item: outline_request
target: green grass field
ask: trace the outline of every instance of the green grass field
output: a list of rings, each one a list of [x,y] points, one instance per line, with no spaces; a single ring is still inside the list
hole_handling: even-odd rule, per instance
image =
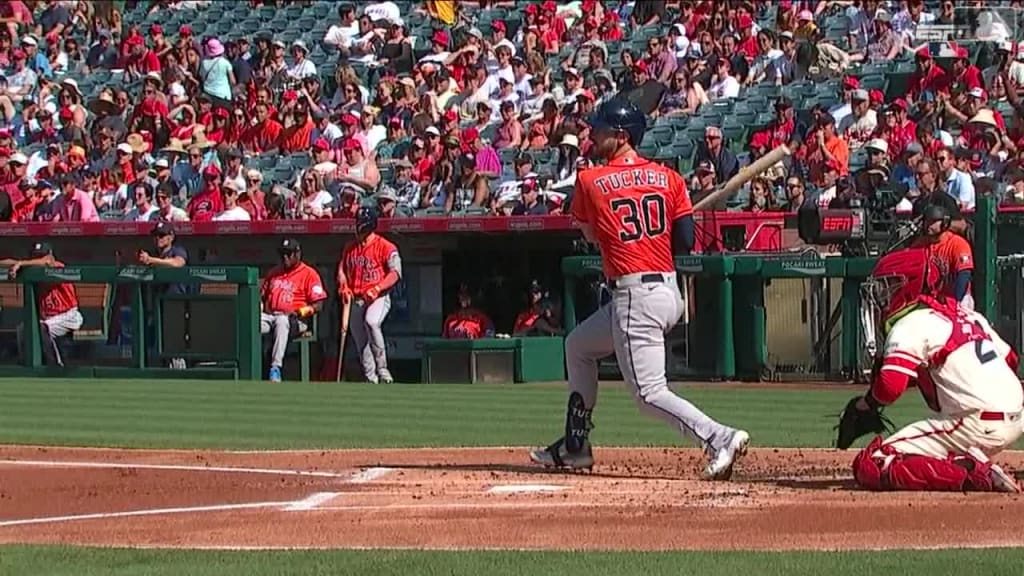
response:
[[[565,393],[564,386],[522,385],[500,387],[456,385],[400,385],[390,386],[169,381],[0,380],[0,443],[149,448],[204,448],[249,449],[536,445],[553,440],[563,426]],[[857,553],[622,553],[369,551],[265,552],[154,551],[23,546],[0,546],[0,575],[105,575],[400,574],[404,576],[436,574],[614,574],[618,575],[681,574],[723,575],[798,574],[862,575],[867,574],[963,574],[963,567],[989,575],[1020,574],[1024,550]],[[756,446],[827,447],[832,443],[834,415],[859,388],[814,391],[702,386],[679,389],[714,417],[750,429]],[[678,445],[678,437],[662,424],[641,415],[621,385],[605,385],[600,394],[593,437],[598,445]],[[899,426],[926,413],[922,402],[912,393],[888,413]]]

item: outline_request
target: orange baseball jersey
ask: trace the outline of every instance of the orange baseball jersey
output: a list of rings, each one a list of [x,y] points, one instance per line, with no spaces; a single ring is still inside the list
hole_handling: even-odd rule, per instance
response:
[[[48,319],[78,307],[79,303],[75,286],[71,283],[45,283],[38,286],[37,293],[39,312],[42,319]],[[64,264],[55,260],[52,267],[63,268]]]
[[[357,296],[364,294],[369,289],[382,281],[390,269],[392,258],[398,257],[398,250],[396,245],[380,235],[371,234],[364,245],[354,240],[345,246],[340,263],[349,289]]]
[[[674,272],[674,256],[672,250],[672,221],[693,211],[684,180],[678,173],[630,152],[613,160],[606,165],[584,170],[578,174],[575,194],[572,203],[572,214],[578,221],[592,224],[601,252],[605,275],[609,278],[644,272]]]
[[[327,295],[319,274],[307,264],[301,262],[291,270],[287,270],[280,266],[275,266],[264,280],[261,289],[261,297],[265,313],[273,313],[277,312],[289,314],[301,308],[326,299]]]
[[[942,274],[940,286],[942,295],[953,297],[953,290],[956,276],[963,270],[974,270],[973,255],[971,247],[967,240],[958,234],[947,230],[941,233],[937,241],[931,243],[928,238],[922,237],[915,241],[914,246],[923,246],[928,248],[929,253],[936,262]],[[968,285],[968,295],[971,289]]]
[[[452,313],[445,319],[443,328],[442,337],[452,339],[476,339],[493,336],[494,332],[493,323],[487,315],[474,308],[459,309]]]

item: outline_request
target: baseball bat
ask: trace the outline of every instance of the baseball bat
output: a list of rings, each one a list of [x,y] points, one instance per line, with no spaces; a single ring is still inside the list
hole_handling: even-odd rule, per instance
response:
[[[350,312],[352,301],[350,298],[346,303],[342,298],[341,324],[340,327],[340,334],[337,367],[336,382],[341,382],[343,370],[343,364],[346,340],[350,316]]]
[[[707,210],[717,202],[730,196],[739,190],[744,185],[790,155],[792,153],[786,145],[781,145],[741,170],[721,187],[699,201],[693,207],[693,211]]]

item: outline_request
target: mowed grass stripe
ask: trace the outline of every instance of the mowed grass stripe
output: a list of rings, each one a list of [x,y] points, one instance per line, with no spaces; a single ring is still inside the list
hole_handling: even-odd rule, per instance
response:
[[[404,385],[388,386],[316,384],[288,384],[111,380],[103,382],[34,379],[30,380],[0,380],[0,442],[104,446],[251,449],[523,445],[545,444],[559,435],[564,421],[565,387],[556,385]],[[680,392],[718,420],[751,430],[756,445],[826,447],[832,442],[834,415],[856,390],[780,390],[716,387],[681,387]],[[606,446],[662,446],[685,445],[675,430],[640,413],[624,385],[603,385],[595,414],[594,442]],[[923,414],[922,402],[913,396],[889,412],[897,423],[906,423]]]
[[[760,552],[666,552],[644,553],[618,552],[512,552],[356,551],[182,551],[26,546],[0,546],[0,573],[51,576],[237,576],[293,574],[312,576],[346,574],[394,576],[508,575],[559,576],[570,574],[634,576],[697,574],[712,576],[800,576],[804,575],[861,576],[868,574],[898,574],[902,576],[961,576],[968,565],[970,574],[1017,575],[1024,560],[1024,549],[858,552],[831,553],[813,552],[770,553]]]

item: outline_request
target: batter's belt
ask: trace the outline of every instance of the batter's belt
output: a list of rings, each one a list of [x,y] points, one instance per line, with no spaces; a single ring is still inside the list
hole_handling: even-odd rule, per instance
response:
[[[637,273],[635,274],[630,274],[607,280],[607,285],[609,290],[622,289],[652,283],[675,283],[675,275],[671,273]]]

